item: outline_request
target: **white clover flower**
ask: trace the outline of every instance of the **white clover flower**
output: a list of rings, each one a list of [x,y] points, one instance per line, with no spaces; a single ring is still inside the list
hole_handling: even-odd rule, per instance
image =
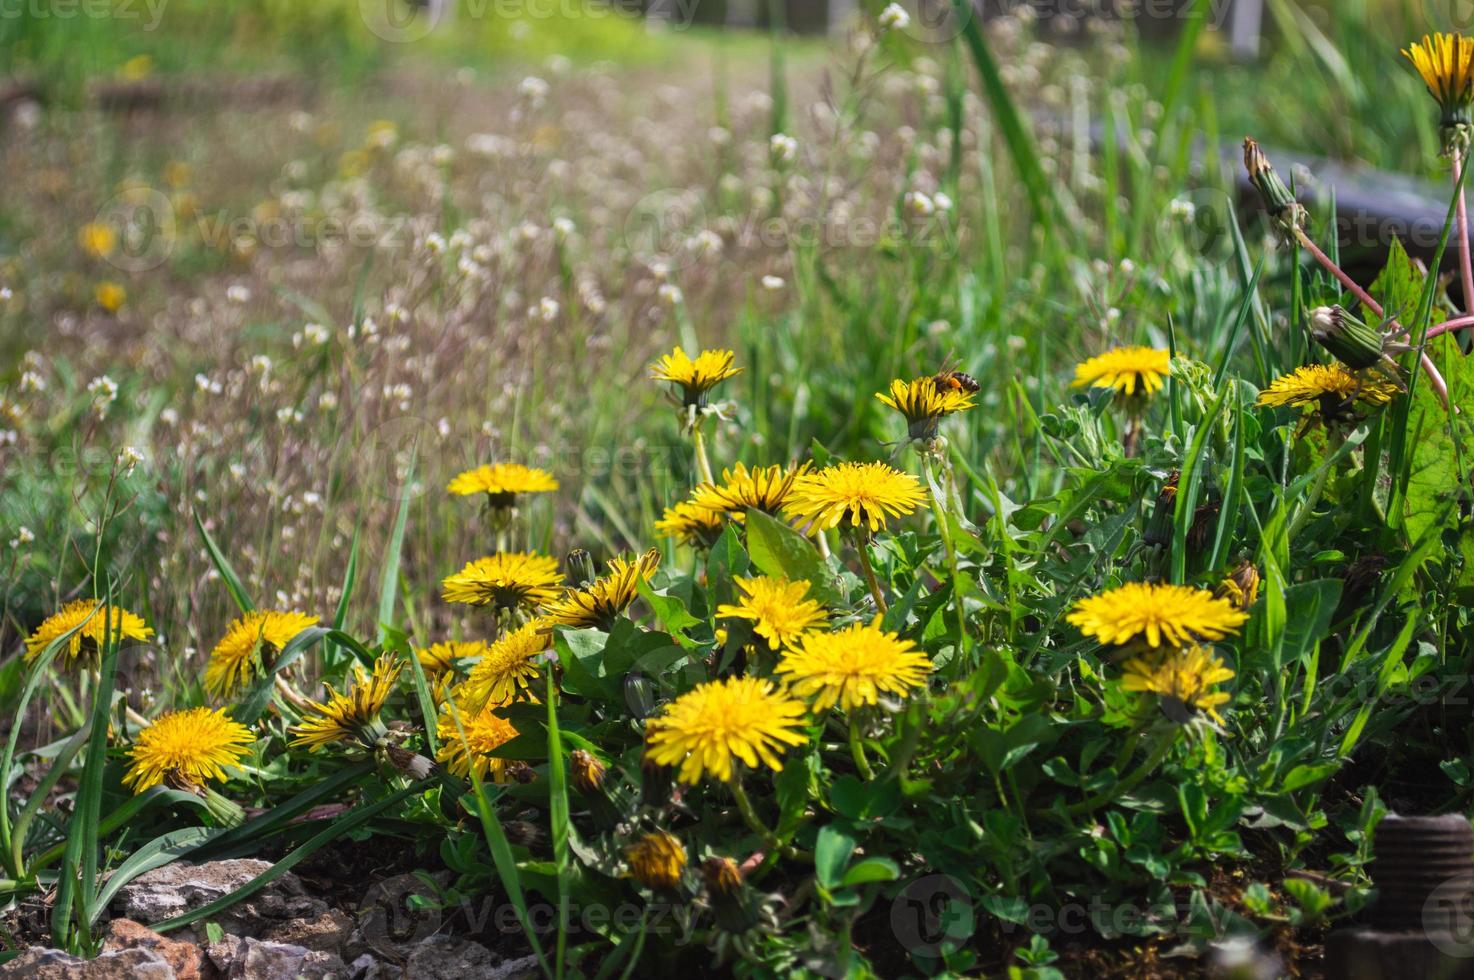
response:
[[[436,427],[437,432],[442,439],[449,438],[452,430],[449,420],[442,416],[437,422]]]
[[[936,207],[932,199],[922,192],[918,191],[908,191],[904,198],[904,203],[908,210],[919,216],[926,217],[935,213]]]
[[[796,157],[798,146],[796,139],[783,133],[772,134],[769,142],[770,152],[774,159],[780,162],[790,162]]]
[[[431,160],[438,166],[447,166],[454,160],[455,152],[453,148],[444,144],[439,144],[431,152]]]
[[[907,11],[897,3],[890,3],[879,13],[878,22],[881,29],[885,31],[894,30],[903,30],[910,25],[910,17]]]
[[[337,407],[338,403],[338,397],[333,391],[325,391],[319,395],[318,402],[319,408],[330,410]]]
[[[19,380],[19,388],[22,393],[38,393],[46,390],[46,382],[41,375],[31,370],[25,370]]]
[[[724,243],[720,235],[708,229],[703,229],[693,236],[688,243],[688,247],[704,256],[709,256],[718,254],[722,251]]]
[[[553,222],[553,228],[556,235],[560,238],[566,239],[573,234],[576,229],[574,222],[566,217],[558,217]]]
[[[674,284],[670,283],[663,283],[658,290],[658,295],[661,300],[671,306],[678,306],[683,300],[683,294],[680,288]]]
[[[545,322],[551,322],[557,318],[561,308],[559,302],[551,297],[544,297],[539,302],[538,306],[533,312],[535,316]]]
[[[27,527],[23,525],[17,528],[16,536],[10,540],[9,545],[12,549],[17,549],[22,546],[32,543],[35,539],[34,533]]]
[[[442,235],[432,232],[425,237],[423,245],[426,251],[434,255],[439,255],[446,251],[448,244],[446,240]]]
[[[785,281],[782,277],[774,275],[764,275],[761,279],[761,283],[764,289],[771,291],[776,291],[782,289],[785,285]]]
[[[303,329],[303,335],[307,342],[317,346],[327,343],[330,338],[330,329],[324,325],[317,323],[307,323]]]
[[[472,241],[471,235],[465,229],[457,229],[450,237],[448,241],[448,246],[454,250],[462,250],[468,247]]]
[[[13,297],[13,293],[10,287],[0,286],[0,301],[8,301]]]
[[[285,406],[277,410],[276,415],[277,421],[282,424],[291,424],[301,422],[304,417],[303,413],[297,408],[290,406]]]
[[[237,480],[243,479],[246,474],[246,468],[241,462],[233,462],[229,464],[228,469],[232,477]]]
[[[166,425],[171,427],[177,425],[179,421],[179,412],[175,409],[170,407],[162,410],[159,417],[161,422]]]
[[[244,285],[238,284],[234,284],[226,289],[226,298],[233,303],[242,304],[247,303],[250,299],[252,294],[250,289]]]
[[[932,201],[938,212],[947,212],[951,210],[954,203],[948,194],[939,191],[932,197]]]
[[[1169,204],[1169,212],[1172,217],[1189,222],[1195,218],[1196,212],[1196,206],[1192,201],[1182,198],[1175,198]]]
[[[551,89],[546,81],[536,76],[526,76],[519,85],[519,92],[523,97],[536,104],[545,99]]]

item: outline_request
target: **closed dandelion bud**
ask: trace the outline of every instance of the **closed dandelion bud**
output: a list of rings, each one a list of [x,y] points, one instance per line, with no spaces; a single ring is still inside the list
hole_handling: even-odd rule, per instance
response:
[[[667,832],[658,830],[643,835],[625,849],[625,857],[630,869],[629,875],[642,885],[653,890],[672,890],[678,887],[687,862],[687,854],[684,846],[678,838]]]
[[[1318,307],[1310,313],[1310,329],[1313,338],[1333,356],[1353,370],[1362,370],[1379,364],[1384,356],[1384,337],[1376,328],[1358,319],[1340,306]]]
[[[513,780],[520,784],[529,784],[537,779],[536,771],[525,762],[508,760],[505,767],[505,773]]]
[[[700,867],[701,877],[719,928],[728,933],[742,933],[754,927],[760,920],[757,904],[746,887],[740,867],[732,858],[713,856],[704,860]]]
[[[1221,508],[1221,503],[1214,501],[1210,501],[1201,505],[1196,509],[1187,535],[1186,542],[1189,552],[1193,556],[1200,556],[1210,548],[1216,529]]]
[[[1163,547],[1171,543],[1173,533],[1179,474],[1173,471],[1160,490],[1151,515],[1143,534],[1143,542],[1149,546]]]
[[[1274,170],[1256,141],[1246,136],[1244,143],[1244,163],[1250,181],[1258,192],[1269,214],[1287,234],[1303,227],[1307,218],[1306,210],[1299,204],[1290,190]]]
[[[647,736],[645,750],[641,760],[641,801],[645,806],[656,807],[663,807],[670,801],[672,789],[672,774],[669,768],[658,763],[651,757],[649,740]]]
[[[574,587],[584,588],[594,583],[597,578],[596,570],[591,554],[586,550],[579,548],[569,552],[565,564],[567,577]]]
[[[606,773],[606,767],[596,758],[586,751],[579,749],[571,752],[571,774],[572,784],[579,793],[589,795],[599,792],[602,788]]]

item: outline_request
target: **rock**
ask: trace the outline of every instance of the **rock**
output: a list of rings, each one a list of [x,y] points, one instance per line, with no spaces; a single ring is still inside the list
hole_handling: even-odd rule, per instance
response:
[[[225,977],[229,980],[342,980],[350,974],[341,958],[334,953],[310,950],[305,947],[248,937],[235,940],[234,948],[227,953],[222,949],[230,940],[225,940],[211,945],[210,958],[218,965],[228,957]]]
[[[120,980],[177,980],[174,970],[157,952],[143,947],[106,952],[91,960],[76,957],[59,950],[34,947],[18,957],[0,966],[0,978],[7,980]]]
[[[160,921],[197,909],[226,895],[267,871],[272,866],[267,862],[254,859],[233,859],[198,864],[175,862],[141,875],[120,889],[113,906],[123,917],[147,923]],[[243,936],[255,936],[275,922],[299,918],[314,919],[329,909],[326,903],[307,895],[299,878],[288,872],[214,918],[224,931]],[[188,933],[189,938],[199,939],[201,932],[196,927]]]
[[[357,922],[345,945],[344,955],[351,959],[367,953],[401,962],[413,946],[439,932],[443,923],[443,914],[439,906],[436,888],[416,875],[406,873],[375,882],[366,892],[357,910]],[[447,887],[451,876],[442,873],[433,877],[436,886]],[[413,897],[423,901],[412,904]]]
[[[144,949],[153,951],[170,966],[177,980],[214,980],[218,975],[218,971],[197,945],[165,937],[130,919],[118,918],[109,922],[103,946],[104,953],[132,949]]]
[[[292,920],[272,926],[262,933],[261,938],[274,942],[304,947],[310,950],[339,953],[354,928],[354,920],[340,910],[329,909],[314,918]]]
[[[445,935],[434,935],[411,947],[403,969],[403,977],[418,980],[462,980],[491,977],[499,959],[488,949],[478,943]]]

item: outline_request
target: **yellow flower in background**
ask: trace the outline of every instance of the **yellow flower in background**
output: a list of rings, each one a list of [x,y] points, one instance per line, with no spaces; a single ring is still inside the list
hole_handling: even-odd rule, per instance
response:
[[[664,537],[671,538],[696,547],[709,547],[719,536],[723,527],[723,512],[701,506],[689,500],[680,502],[665,509],[661,519],[654,524],[655,530]]]
[[[212,650],[206,668],[203,687],[214,697],[224,699],[239,693],[248,683],[270,667],[269,654],[271,659],[302,631],[318,623],[320,618],[300,613],[258,610],[247,613],[230,623],[221,639]]]
[[[152,57],[146,54],[139,54],[125,61],[118,70],[118,74],[121,79],[128,81],[139,81],[148,77],[154,72],[154,62]]]
[[[1078,602],[1066,620],[1107,647],[1143,641],[1149,647],[1182,647],[1199,640],[1219,640],[1236,633],[1248,617],[1246,613],[1206,590],[1177,585],[1142,583],[1130,583]]]
[[[387,733],[378,716],[392,692],[403,667],[392,654],[383,654],[376,660],[371,673],[366,673],[360,664],[354,664],[353,676],[346,691],[338,694],[331,685],[327,685],[327,699],[321,702],[309,701],[301,723],[291,728],[293,746],[307,746],[311,752],[339,742],[355,742],[364,747],[373,748]]]
[[[1154,694],[1164,699],[1163,709],[1168,716],[1181,723],[1189,720],[1191,708],[1203,711],[1219,723],[1224,721],[1216,709],[1230,700],[1232,695],[1215,689],[1215,685],[1236,676],[1208,647],[1193,646],[1185,649],[1171,649],[1134,658],[1125,663],[1122,687],[1128,691]]]
[[[559,487],[557,480],[546,471],[516,463],[492,463],[462,472],[449,483],[447,489],[449,493],[461,496],[486,493],[490,507],[501,508],[515,506],[520,495],[557,491]]]
[[[685,406],[699,406],[705,404],[707,394],[719,383],[743,371],[732,364],[736,354],[730,350],[704,350],[694,360],[678,345],[672,352],[651,365],[651,379],[669,382],[680,388]]]
[[[936,377],[928,376],[907,382],[899,379],[892,380],[888,393],[877,393],[876,398],[902,415],[908,423],[908,435],[914,439],[927,439],[935,437],[939,421],[946,416],[975,407],[971,393],[964,389],[939,384]]]
[[[69,602],[56,613],[44,620],[26,640],[27,651],[25,657],[28,662],[35,661],[50,643],[82,623],[81,628],[71,636],[64,650],[73,662],[85,651],[91,656],[105,647],[105,638],[110,634],[114,641],[120,643],[126,640],[148,640],[154,633],[141,618],[121,607],[84,599]]]
[[[94,290],[94,299],[97,305],[109,313],[115,313],[123,306],[127,299],[127,294],[124,286],[112,281],[105,281],[98,284]]]
[[[911,642],[880,629],[880,617],[876,617],[869,625],[854,624],[836,633],[807,633],[784,654],[774,672],[785,678],[794,694],[813,698],[814,709],[822,711],[837,704],[846,711],[875,704],[882,693],[903,697],[912,689],[924,686],[932,667],[930,659]]]
[[[1226,599],[1239,610],[1248,610],[1257,601],[1260,582],[1260,576],[1255,566],[1247,560],[1242,560],[1225,578],[1215,590],[1215,595]]]
[[[508,761],[490,754],[519,735],[516,729],[508,720],[495,716],[492,705],[473,711],[460,702],[447,702],[440,713],[437,723],[437,737],[441,744],[436,757],[452,774],[468,779],[473,768],[479,779],[501,783],[509,781]]]
[[[444,703],[452,690],[460,681],[456,666],[458,661],[473,661],[483,656],[489,648],[485,641],[473,641],[444,641],[433,644],[429,647],[416,650],[416,657],[426,677],[434,702],[439,705]]]
[[[526,691],[531,681],[540,675],[539,657],[551,649],[553,638],[550,625],[540,618],[501,636],[486,649],[458,690],[458,697],[469,712],[478,712],[488,705],[494,706],[506,704]]]
[[[165,164],[162,172],[164,183],[175,189],[181,188],[188,184],[192,176],[192,169],[188,163],[177,160],[171,160]]]
[[[827,616],[823,606],[816,600],[806,599],[811,583],[801,580],[791,582],[785,579],[766,577],[744,578],[739,577],[734,580],[743,595],[738,603],[719,605],[716,612],[717,618],[739,618],[754,622],[754,632],[766,640],[770,648],[775,650],[793,643],[807,631],[827,622]]]
[[[649,719],[646,726],[646,754],[657,766],[679,767],[679,780],[694,786],[706,774],[728,783],[736,775],[734,760],[755,769],[760,763],[776,771],[783,767],[779,756],[790,747],[808,743],[807,734],[803,732],[807,706],[777,688],[772,682],[757,677],[732,677],[700,685],[668,704],[663,714]]]
[[[370,123],[366,129],[364,145],[369,148],[380,149],[385,149],[393,146],[399,140],[399,132],[396,124],[391,121],[380,119]]]
[[[1470,121],[1470,107],[1474,100],[1474,38],[1467,38],[1458,33],[1425,35],[1421,43],[1413,43],[1401,52],[1413,65],[1441,109],[1443,126],[1467,125]]]
[[[884,528],[890,519],[909,515],[925,500],[924,492],[915,477],[878,462],[865,463],[845,462],[800,477],[794,484],[784,513],[808,523],[810,535],[844,524],[853,527],[865,526],[872,534]]]
[[[740,462],[722,471],[720,483],[703,483],[694,489],[690,502],[695,506],[721,513],[735,520],[742,521],[750,508],[775,516],[787,503],[796,481],[811,470],[808,462],[785,468],[779,465],[749,468]]]
[[[685,847],[677,837],[663,830],[658,830],[645,834],[625,848],[625,858],[630,867],[630,876],[647,888],[669,890],[678,887],[688,859]]]
[[[226,779],[225,767],[236,766],[255,740],[246,727],[229,718],[222,709],[198,708],[163,713],[139,733],[130,753],[132,762],[122,781],[137,794],[163,782],[176,789],[192,789],[202,787],[208,781]]]
[[[78,241],[83,251],[93,258],[106,259],[116,248],[116,232],[110,225],[100,222],[91,222],[79,228]]]
[[[493,605],[499,610],[539,607],[553,601],[562,582],[556,559],[531,553],[500,553],[470,562],[459,572],[443,579],[443,598],[449,602],[477,605]]]
[[[1371,406],[1387,405],[1399,392],[1399,388],[1389,382],[1362,376],[1349,370],[1339,363],[1329,365],[1314,364],[1301,367],[1274,380],[1256,399],[1256,405],[1274,407],[1323,407],[1323,399],[1333,399],[1333,404],[1358,401]]]
[[[562,597],[545,608],[546,618],[550,624],[582,628],[612,629],[616,619],[636,598],[640,582],[650,577],[659,565],[660,553],[652,549],[636,559],[615,558],[608,562],[609,573],[584,589],[567,589]]]
[[[1077,366],[1071,387],[1088,387],[1111,388],[1126,396],[1148,397],[1161,389],[1170,373],[1170,351],[1139,346],[1117,348],[1087,360]]]

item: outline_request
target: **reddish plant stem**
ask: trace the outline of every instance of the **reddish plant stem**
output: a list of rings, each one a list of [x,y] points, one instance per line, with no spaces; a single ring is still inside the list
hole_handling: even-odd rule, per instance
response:
[[[1350,292],[1378,317],[1385,316],[1383,307],[1335,263],[1301,230],[1297,228],[1296,233],[1299,243],[1307,251]],[[1428,355],[1420,353],[1420,362],[1429,379],[1430,384],[1446,409],[1448,405],[1447,385]],[[1394,319],[1387,324],[1393,333],[1406,333],[1405,329]]]
[[[1453,178],[1457,192],[1456,215],[1456,226],[1460,250],[1460,259],[1464,304],[1465,309],[1469,310],[1474,302],[1474,257],[1471,257],[1466,202],[1463,184],[1463,169],[1468,161],[1465,151],[1456,149],[1451,153]]]

